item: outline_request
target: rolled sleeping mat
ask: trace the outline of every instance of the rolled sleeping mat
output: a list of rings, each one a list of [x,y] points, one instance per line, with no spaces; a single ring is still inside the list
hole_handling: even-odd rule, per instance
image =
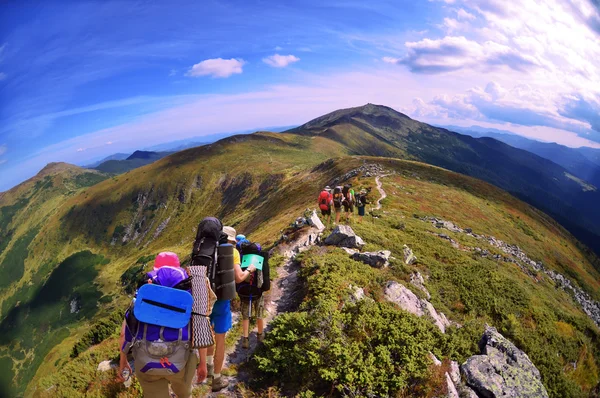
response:
[[[218,262],[216,280],[216,290],[215,292],[219,300],[233,300],[236,296],[235,278],[234,267],[234,246],[230,244],[223,244],[218,246]]]
[[[192,276],[192,291],[193,301],[191,322],[192,326],[192,348],[199,348],[208,347],[214,344],[214,340],[210,324],[209,316],[212,311],[210,285],[207,278],[207,268],[204,266],[191,266],[187,268],[188,274]]]

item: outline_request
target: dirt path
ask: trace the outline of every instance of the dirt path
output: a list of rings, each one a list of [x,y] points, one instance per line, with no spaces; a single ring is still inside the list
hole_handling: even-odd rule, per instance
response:
[[[278,246],[277,251],[284,256],[284,264],[277,269],[277,277],[271,282],[271,290],[265,295],[266,323],[266,330],[268,334],[270,321],[277,315],[282,313],[296,310],[300,300],[301,286],[297,283],[298,277],[298,265],[295,261],[296,254],[315,244],[316,239],[321,231],[316,228],[312,227],[304,231],[292,242]],[[250,349],[242,349],[241,339],[227,351],[224,368],[235,366],[238,370],[237,375],[228,377],[230,384],[228,388],[217,393],[210,393],[210,397],[236,397],[236,383],[248,381],[250,375],[240,366],[248,361],[258,345],[255,329],[250,334]]]
[[[381,181],[380,180],[381,177],[385,177],[387,175],[383,175],[381,176],[377,176],[375,180],[377,185],[376,187],[379,192],[381,196],[377,201],[374,210],[380,210],[382,206],[381,201],[387,197],[387,193],[383,190]]]

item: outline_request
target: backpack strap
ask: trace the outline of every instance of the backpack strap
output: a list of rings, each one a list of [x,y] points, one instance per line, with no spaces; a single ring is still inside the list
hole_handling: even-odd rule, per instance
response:
[[[146,340],[147,330],[147,325],[148,324],[144,323],[144,328],[143,335],[142,339],[145,340]]]

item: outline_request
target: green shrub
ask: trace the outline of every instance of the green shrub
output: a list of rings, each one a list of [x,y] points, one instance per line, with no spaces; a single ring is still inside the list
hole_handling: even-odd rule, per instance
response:
[[[71,358],[75,358],[82,352],[92,346],[100,343],[110,337],[119,334],[124,315],[124,310],[118,310],[112,313],[108,318],[99,321],[93,324],[89,331],[85,333],[73,347],[70,356]]]

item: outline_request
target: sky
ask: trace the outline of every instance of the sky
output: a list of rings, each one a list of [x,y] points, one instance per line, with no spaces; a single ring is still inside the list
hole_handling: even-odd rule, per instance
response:
[[[0,192],[34,175],[49,162],[62,161],[82,165],[117,152],[125,152],[186,138],[272,126],[298,125],[336,109],[372,103],[387,105],[418,120],[437,125],[478,126],[507,130],[534,139],[566,145],[600,147],[600,25],[600,0],[424,0],[332,1],[326,0],[158,1],[8,1],[0,3]]]

